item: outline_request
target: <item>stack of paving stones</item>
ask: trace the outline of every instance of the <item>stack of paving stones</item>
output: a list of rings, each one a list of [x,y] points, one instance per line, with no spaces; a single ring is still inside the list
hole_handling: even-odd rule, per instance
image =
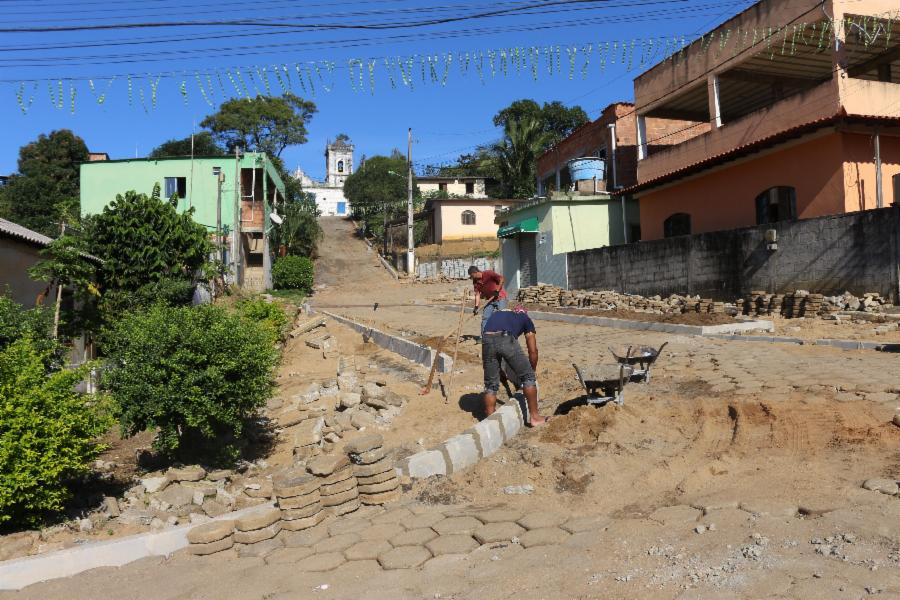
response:
[[[388,459],[383,444],[383,436],[376,434],[370,434],[356,438],[345,445],[345,451],[353,464],[352,469],[358,483],[359,497],[361,503],[368,505],[380,505],[399,500],[401,493],[399,479],[392,461]]]
[[[307,470],[319,480],[319,492],[323,509],[335,515],[343,515],[357,510],[360,506],[359,492],[357,488],[357,481],[348,457],[344,454],[320,455],[307,463]]]
[[[282,529],[282,512],[279,508],[271,507],[241,517],[234,522],[235,531],[233,535],[234,544],[239,557],[263,557],[274,550],[282,546],[281,541],[276,537]]]
[[[293,468],[273,478],[274,492],[280,512],[282,529],[288,531],[299,531],[316,526],[324,520],[327,514],[323,509],[320,492],[320,482],[318,478],[299,468]]]
[[[188,544],[187,552],[194,555],[208,555],[224,551],[232,548],[234,544],[234,534],[235,522],[230,520],[219,520],[205,523],[191,529],[187,534]]]

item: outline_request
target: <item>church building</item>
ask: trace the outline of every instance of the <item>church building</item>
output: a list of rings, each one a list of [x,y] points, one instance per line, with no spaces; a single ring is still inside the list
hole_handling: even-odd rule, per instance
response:
[[[303,190],[314,195],[317,208],[322,216],[344,216],[349,214],[350,206],[344,195],[343,186],[346,179],[353,171],[353,154],[354,146],[346,139],[339,137],[335,142],[327,144],[325,152],[326,166],[326,176],[324,181],[313,180],[299,168],[292,174],[295,178],[300,180]]]

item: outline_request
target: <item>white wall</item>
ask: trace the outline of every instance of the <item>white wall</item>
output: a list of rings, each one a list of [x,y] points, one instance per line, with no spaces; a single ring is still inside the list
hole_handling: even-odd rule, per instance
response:
[[[342,188],[328,187],[317,187],[312,187],[304,188],[304,191],[314,194],[317,208],[323,216],[347,215],[350,211],[350,204],[346,199]],[[346,202],[346,207],[344,213],[338,213],[338,202]]]

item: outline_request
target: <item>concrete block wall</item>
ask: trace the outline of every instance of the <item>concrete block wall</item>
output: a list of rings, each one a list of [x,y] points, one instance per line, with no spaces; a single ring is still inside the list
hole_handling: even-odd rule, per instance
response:
[[[573,253],[568,256],[569,289],[607,289],[648,296],[687,293],[724,300],[732,300],[753,290],[782,293],[800,289],[826,294],[877,292],[897,302],[900,291],[900,206],[824,217],[651,241]],[[765,231],[772,228],[777,232],[778,248],[774,252],[766,248]]]
[[[469,277],[468,272],[468,268],[473,265],[478,267],[481,271],[488,270],[497,270],[499,267],[499,261],[490,258],[480,257],[476,258],[461,258],[445,259],[437,261],[418,261],[416,267],[416,273],[418,278],[425,279],[429,279],[443,276],[452,279],[466,279]]]

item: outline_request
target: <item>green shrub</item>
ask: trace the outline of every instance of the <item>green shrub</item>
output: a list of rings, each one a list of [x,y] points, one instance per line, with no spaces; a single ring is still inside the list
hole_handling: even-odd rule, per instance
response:
[[[58,345],[51,337],[53,318],[53,313],[51,309],[44,307],[37,307],[27,310],[7,296],[0,294],[0,350],[21,339],[28,338],[32,340],[36,350],[45,360],[52,362],[57,359]]]
[[[46,351],[41,351],[30,338],[25,337],[0,350],[0,524],[8,522],[35,526],[49,512],[60,510],[70,494],[65,481],[89,470],[89,463],[103,448],[94,441],[111,426],[112,420],[96,398],[91,399],[73,391],[76,384],[83,379],[87,367],[45,374]]]
[[[108,323],[121,319],[123,313],[139,309],[146,308],[155,304],[162,304],[168,306],[186,306],[192,304],[194,285],[187,279],[166,277],[154,282],[145,284],[134,290],[121,290],[115,289],[107,291],[101,299],[100,304],[103,320]]]
[[[297,289],[307,293],[311,292],[313,285],[314,270],[313,261],[307,257],[299,256],[287,256],[276,259],[272,269],[273,282],[276,289]]]
[[[286,333],[289,320],[281,303],[277,302],[268,302],[260,298],[241,301],[237,306],[238,313],[244,318],[254,322],[259,323],[270,329],[273,337],[273,341],[282,339]]]
[[[120,422],[126,435],[153,428],[160,430],[155,443],[157,448],[170,456],[200,454],[209,449],[222,449],[231,444],[231,437],[240,435],[244,420],[269,398],[274,385],[273,372],[277,359],[270,331],[265,327],[215,306],[171,307],[156,305],[145,311],[130,313],[104,331],[105,349],[114,366],[104,375],[103,384],[112,394],[119,407]]]

